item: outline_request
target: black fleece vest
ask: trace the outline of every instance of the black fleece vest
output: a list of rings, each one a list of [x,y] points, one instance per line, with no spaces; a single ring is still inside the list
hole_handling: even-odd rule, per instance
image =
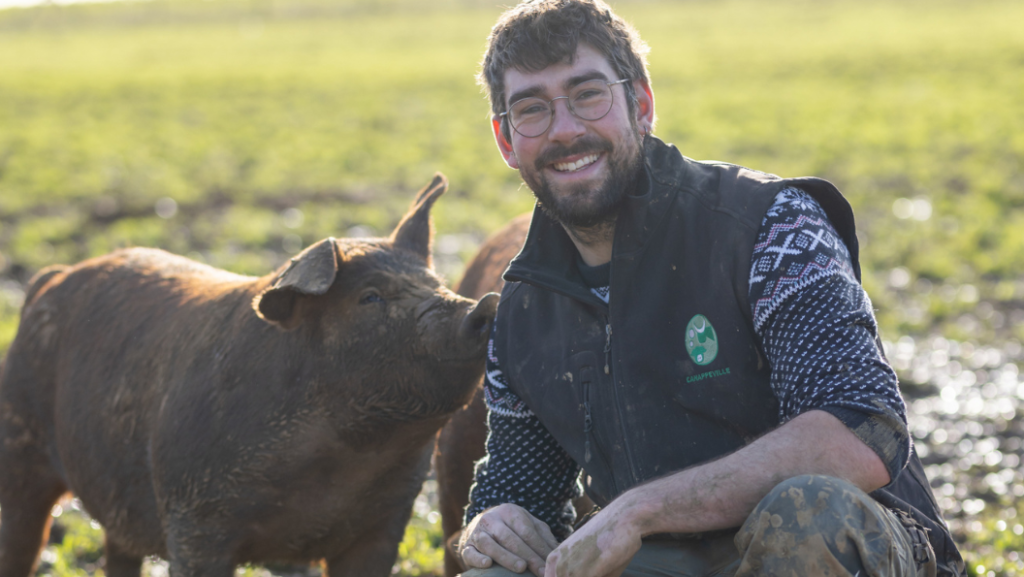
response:
[[[602,506],[638,483],[733,452],[778,425],[778,403],[770,387],[770,368],[757,343],[748,299],[750,259],[763,216],[780,190],[794,185],[819,201],[849,250],[858,280],[860,273],[853,212],[834,185],[818,178],[783,179],[730,164],[697,162],[683,157],[674,147],[648,137],[646,148],[646,182],[641,195],[628,197],[618,215],[611,264],[610,299],[608,306],[590,292],[574,264],[576,249],[560,225],[537,208],[522,252],[510,263],[498,313],[495,345],[511,389],[525,401],[555,438],[585,470],[588,496]],[[926,518],[938,522],[937,508],[926,483],[913,486],[912,504],[925,503]]]

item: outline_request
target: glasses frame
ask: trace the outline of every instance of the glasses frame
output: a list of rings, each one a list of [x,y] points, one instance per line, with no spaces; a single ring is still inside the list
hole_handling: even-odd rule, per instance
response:
[[[568,95],[559,96],[546,101],[550,112],[550,115],[547,127],[540,133],[532,136],[523,133],[512,123],[509,114],[510,110],[518,103],[528,99],[533,99],[544,100],[541,98],[532,96],[520,99],[510,104],[505,112],[500,113],[498,117],[507,122],[512,129],[517,133],[526,138],[536,138],[542,136],[551,126],[555,111],[553,104],[556,100],[562,99],[566,99],[569,112],[575,117],[580,120],[590,122],[601,120],[610,112],[614,105],[614,90],[611,90],[612,100],[608,110],[603,114],[597,118],[591,119],[584,118],[578,115],[572,105]],[[604,81],[609,88],[615,85],[623,84],[630,81],[627,79],[613,81]],[[602,80],[598,78],[592,80]]]

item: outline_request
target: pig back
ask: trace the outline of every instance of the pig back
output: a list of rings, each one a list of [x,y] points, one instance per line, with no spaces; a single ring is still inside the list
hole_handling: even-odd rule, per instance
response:
[[[67,484],[108,531],[127,536],[128,542],[149,550],[164,548],[156,504],[152,489],[151,456],[147,454],[161,410],[173,388],[185,386],[198,372],[209,371],[235,346],[232,327],[241,324],[258,280],[228,273],[161,251],[149,249],[128,249],[53,272],[25,306],[20,330],[8,356],[20,379],[8,378],[5,388],[34,388],[24,409],[45,425],[48,453],[59,456],[57,465]]]

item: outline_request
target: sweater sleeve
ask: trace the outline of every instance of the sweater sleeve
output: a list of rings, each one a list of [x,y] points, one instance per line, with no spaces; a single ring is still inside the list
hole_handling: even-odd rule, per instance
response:
[[[756,331],[771,368],[771,385],[778,400],[781,423],[811,409],[824,410],[834,415],[881,458],[893,480],[909,460],[911,441],[906,421],[906,411],[895,374],[881,353],[870,299],[854,276],[849,253],[819,204],[805,192],[792,188],[782,191],[764,218],[752,256],[750,298]]]
[[[566,451],[562,449],[536,416],[515,393],[509,389],[494,348],[494,332],[489,343],[484,389],[488,412],[489,433],[486,444],[486,456],[476,464],[475,482],[471,489],[465,520],[466,525],[485,509],[505,503],[518,504],[549,525],[556,538],[563,541],[571,532],[575,513],[571,501],[583,494],[577,480],[581,469]]]

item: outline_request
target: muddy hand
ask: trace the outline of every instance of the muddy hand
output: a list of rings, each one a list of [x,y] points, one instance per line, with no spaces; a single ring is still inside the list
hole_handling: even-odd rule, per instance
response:
[[[470,522],[464,531],[459,543],[459,552],[465,565],[470,568],[488,568],[494,563],[518,573],[528,570],[538,577],[543,577],[545,570],[545,560],[558,544],[546,523],[534,517],[523,508],[512,504],[503,504],[483,512]]]
[[[619,519],[610,508],[600,512],[564,542],[548,556],[545,577],[619,577],[627,567],[641,545],[640,535]]]

